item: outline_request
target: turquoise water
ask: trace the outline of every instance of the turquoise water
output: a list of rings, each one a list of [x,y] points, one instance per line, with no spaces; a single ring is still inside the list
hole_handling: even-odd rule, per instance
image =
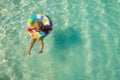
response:
[[[120,0],[1,0],[0,3],[0,80],[120,80]],[[27,34],[25,30],[26,22],[30,17],[33,13],[42,13],[50,16],[53,22],[53,26],[54,30],[44,40],[45,45],[43,54],[38,54],[39,48],[38,40],[33,48],[30,56],[27,55],[27,49],[30,41],[30,37]]]

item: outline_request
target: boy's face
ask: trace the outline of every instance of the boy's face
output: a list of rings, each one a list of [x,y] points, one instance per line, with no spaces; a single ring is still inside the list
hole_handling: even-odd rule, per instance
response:
[[[37,28],[41,26],[41,24],[39,23],[35,23],[35,27]]]
[[[34,26],[36,28],[36,32],[37,31],[41,30],[41,24],[39,23],[35,23]]]

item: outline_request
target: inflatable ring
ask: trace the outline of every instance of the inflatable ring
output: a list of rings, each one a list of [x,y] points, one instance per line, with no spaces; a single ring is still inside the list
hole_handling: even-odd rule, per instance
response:
[[[43,25],[48,27],[51,28],[52,28],[52,24],[50,18],[47,16],[43,14],[35,14],[31,16],[31,17],[27,22],[27,27],[32,26],[35,22],[35,21],[39,19],[43,24]],[[47,35],[45,33],[41,31],[42,32],[33,32],[35,33],[31,36],[31,33],[27,31],[28,34],[33,38],[36,39],[45,37]]]

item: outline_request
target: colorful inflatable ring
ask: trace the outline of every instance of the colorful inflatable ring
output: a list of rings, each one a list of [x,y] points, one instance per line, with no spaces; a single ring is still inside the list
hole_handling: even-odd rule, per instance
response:
[[[43,14],[35,14],[31,16],[31,17],[27,22],[27,27],[32,26],[33,25],[35,21],[39,19],[43,24],[43,25],[51,28],[51,21],[49,17]],[[31,33],[27,31],[27,32],[32,38],[36,39],[41,38],[46,36],[47,35],[43,32],[34,32],[33,36],[31,36]]]

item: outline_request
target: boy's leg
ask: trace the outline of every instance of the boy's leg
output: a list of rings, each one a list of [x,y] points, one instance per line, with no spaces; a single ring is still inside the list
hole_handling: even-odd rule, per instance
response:
[[[28,55],[30,55],[31,50],[36,40],[36,39],[31,38],[33,39],[30,41],[30,45],[28,49]]]
[[[40,39],[40,49],[39,53],[42,53],[43,51],[44,44],[43,39]]]

